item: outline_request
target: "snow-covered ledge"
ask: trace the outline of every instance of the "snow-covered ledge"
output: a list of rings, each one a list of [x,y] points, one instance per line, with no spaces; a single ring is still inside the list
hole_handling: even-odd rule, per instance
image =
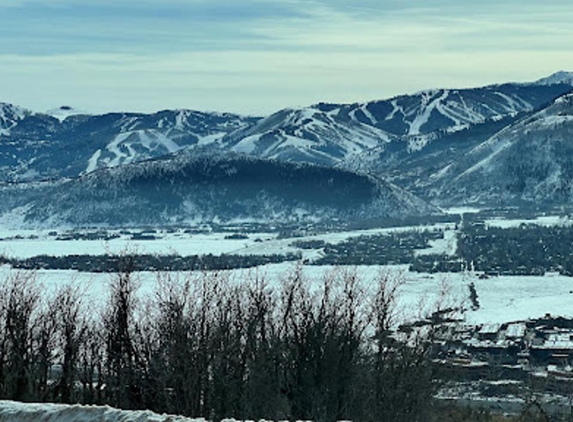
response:
[[[73,422],[205,422],[205,419],[192,419],[180,416],[165,415],[161,415],[148,411],[124,411],[105,406],[92,406],[70,405],[25,403],[9,401],[0,401],[0,422]]]

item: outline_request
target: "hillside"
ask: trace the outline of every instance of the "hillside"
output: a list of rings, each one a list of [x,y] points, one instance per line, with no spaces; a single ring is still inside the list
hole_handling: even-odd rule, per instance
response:
[[[437,211],[422,201],[395,186],[374,178],[344,170],[304,164],[283,163],[271,160],[262,160],[234,154],[217,155],[183,152],[165,158],[96,171],[76,179],[29,184],[5,185],[0,192],[6,200],[2,206],[5,218],[19,219],[20,224],[51,226],[74,225],[163,225],[216,221],[307,222],[333,218],[356,219],[372,217],[425,215]]]
[[[458,160],[434,173],[430,181],[432,186],[431,196],[443,202],[495,203],[510,204],[520,200],[528,202],[559,203],[570,203],[573,199],[573,146],[570,142],[573,138],[573,93],[559,98],[555,102],[539,112],[527,116],[508,126],[475,147]]]

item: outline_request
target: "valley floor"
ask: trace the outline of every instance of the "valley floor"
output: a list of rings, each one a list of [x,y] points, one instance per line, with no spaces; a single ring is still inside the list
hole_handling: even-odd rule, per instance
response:
[[[362,279],[373,279],[383,273],[402,281],[398,302],[408,316],[415,318],[425,307],[430,307],[445,296],[452,305],[464,309],[464,319],[466,324],[502,323],[542,317],[546,315],[573,317],[573,278],[552,272],[541,275],[506,275],[484,278],[482,273],[468,270],[456,273],[429,273],[409,271],[409,265],[313,265],[314,261],[324,256],[324,248],[319,245],[308,247],[296,246],[310,242],[325,242],[332,245],[369,236],[381,236],[419,231],[443,233],[443,237],[428,241],[428,248],[413,251],[415,256],[434,255],[453,256],[456,252],[459,229],[455,223],[440,223],[425,226],[385,228],[365,230],[312,233],[298,232],[295,237],[282,237],[278,231],[255,231],[242,235],[240,225],[217,233],[204,230],[156,230],[144,229],[116,230],[50,231],[46,230],[28,231],[0,230],[0,255],[10,258],[23,259],[45,254],[55,256],[120,254],[124,252],[159,255],[253,255],[299,253],[302,261],[263,265],[255,268],[224,271],[237,281],[257,275],[263,275],[271,284],[280,285],[281,279],[298,265],[302,265],[306,277],[316,281],[332,271],[354,269]],[[96,302],[106,296],[111,274],[42,269],[33,271],[48,291],[55,291],[59,285],[70,283],[82,285],[86,295]],[[486,222],[490,227],[513,227],[532,222],[539,225],[570,225],[569,218],[548,216],[530,220],[518,219],[491,219]],[[157,272],[138,272],[139,294],[145,296],[153,292],[157,283]],[[0,267],[0,278],[19,271],[5,265]],[[472,306],[469,287],[474,284],[479,307]],[[188,273],[172,273],[172,276],[185,277]]]

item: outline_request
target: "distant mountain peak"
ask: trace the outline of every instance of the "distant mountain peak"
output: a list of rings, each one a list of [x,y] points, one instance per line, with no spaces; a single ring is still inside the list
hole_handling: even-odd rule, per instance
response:
[[[4,102],[0,102],[0,118],[9,114],[19,119],[23,118],[27,115],[32,114],[32,112],[26,109],[16,105]]]
[[[568,84],[573,85],[573,72],[569,71],[559,71],[545,78],[543,78],[535,82],[535,84],[542,85],[547,85]]]
[[[33,114],[32,112],[28,110],[18,106],[12,104],[0,102],[0,136],[9,136],[11,130],[17,125],[19,121],[23,119],[27,116]]]

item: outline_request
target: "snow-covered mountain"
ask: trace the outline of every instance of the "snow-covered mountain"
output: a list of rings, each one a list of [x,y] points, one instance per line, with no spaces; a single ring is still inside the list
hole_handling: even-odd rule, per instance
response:
[[[339,167],[372,174],[382,175],[388,180],[423,198],[428,198],[433,175],[445,167],[460,160],[472,149],[488,139],[499,131],[531,113],[525,112],[471,125],[458,131],[437,131],[423,136],[405,137],[369,150],[338,163]]]
[[[444,202],[457,202],[514,203],[519,200],[541,203],[573,203],[573,94],[568,94],[559,98],[543,110],[527,116],[508,126],[475,147],[453,162],[435,172],[429,180],[431,188],[430,195]]]
[[[423,91],[417,94],[400,96],[392,99],[344,105],[319,103],[313,106],[294,110],[284,109],[251,126],[231,133],[219,143],[224,148],[247,153],[262,157],[270,157],[282,160],[310,162],[332,165],[342,165],[353,160],[360,160],[362,155],[372,155],[373,151],[383,152],[401,147],[409,153],[424,150],[428,144],[449,134],[466,130],[475,125],[498,121],[536,110],[573,88],[573,81],[567,80],[566,73],[562,72],[538,83],[493,85],[481,88],[450,90],[443,89]]]
[[[20,214],[22,223],[45,226],[78,225],[156,225],[197,222],[245,220],[267,222],[301,222],[332,218],[356,219],[389,216],[416,216],[436,213],[437,209],[397,187],[378,179],[344,170],[305,164],[299,164],[260,159],[230,153],[224,154],[200,153],[183,151],[168,157],[95,171],[75,179],[0,186],[0,194],[5,200],[0,206],[0,214],[12,218]]]
[[[470,124],[482,123],[486,121],[526,111],[531,111],[550,101],[560,95],[571,90],[571,83],[561,82],[554,84],[514,84],[494,85],[481,88],[467,89],[446,89],[428,90],[412,95],[399,96],[393,99],[360,104],[344,105],[320,104],[315,106],[322,110],[326,110],[344,120],[365,123],[399,136],[413,136],[425,134],[440,130],[454,131],[465,128]]]
[[[87,115],[68,107],[52,110],[49,114],[28,112],[17,107],[5,104],[0,110],[0,173],[4,181],[23,181],[65,177],[74,177],[100,168],[113,167],[169,154],[190,146],[207,145],[221,138],[227,133],[249,125],[259,119],[224,113],[205,113],[187,110],[161,111],[153,114],[131,113],[111,113],[100,115]]]
[[[564,84],[573,85],[573,72],[564,71],[560,71],[548,76],[550,77],[543,78],[533,83],[533,84],[538,85],[553,85]]]
[[[18,125],[18,123],[26,117],[33,114],[32,112],[17,106],[11,104],[5,103],[0,103],[0,137],[5,137],[10,136],[11,130]]]
[[[317,163],[331,165],[355,155],[390,141],[394,136],[374,126],[357,121],[342,121],[335,113],[324,111],[314,107],[309,107],[300,109],[287,109],[279,111],[249,127],[230,133],[220,142],[221,148],[253,155],[264,158],[272,158],[285,161]]]
[[[244,117],[226,113],[207,113],[185,110],[167,110],[152,114],[132,113],[111,113],[93,116],[66,106],[43,113],[35,113],[7,104],[0,105],[0,180],[11,181],[41,180],[46,178],[73,177],[106,167],[112,167],[157,157],[187,148],[210,146],[215,150],[242,152],[263,158],[341,166],[362,161],[362,157],[379,157],[382,163],[402,160],[393,151],[405,151],[404,157],[432,150],[435,142],[458,132],[469,133],[468,129],[506,120],[536,110],[572,89],[572,73],[559,72],[549,77],[529,84],[504,84],[472,89],[430,90],[385,100],[343,105],[320,103],[306,108],[281,110],[265,118]]]

